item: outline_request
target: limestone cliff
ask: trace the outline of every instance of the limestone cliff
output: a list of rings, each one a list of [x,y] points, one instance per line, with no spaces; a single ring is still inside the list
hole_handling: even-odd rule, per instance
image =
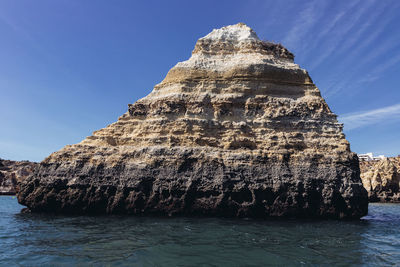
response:
[[[33,162],[25,161],[16,161],[6,160],[0,159],[0,195],[14,195],[18,190],[17,183],[22,181],[32,174],[35,167],[36,167],[37,163]]]
[[[146,97],[129,106],[128,112],[124,114],[114,123],[94,133],[78,144],[69,145],[51,155],[42,162],[35,175],[23,182],[18,196],[19,202],[33,211],[87,213],[110,213],[255,217],[283,216],[290,217],[358,218],[367,214],[367,194],[361,183],[357,156],[351,152],[342,130],[342,126],[331,111],[306,71],[293,62],[294,56],[283,45],[261,41],[252,29],[242,23],[215,30],[197,42],[190,58],[172,68],[162,82]]]
[[[361,176],[362,181],[364,186],[368,192],[370,202],[400,202],[400,156],[376,161],[366,161],[360,162]]]

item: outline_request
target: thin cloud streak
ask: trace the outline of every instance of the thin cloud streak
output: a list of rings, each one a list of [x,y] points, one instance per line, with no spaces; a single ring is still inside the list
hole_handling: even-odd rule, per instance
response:
[[[368,82],[373,81],[379,79],[381,74],[393,66],[399,63],[400,61],[400,54],[397,54],[397,55],[391,58],[387,61],[386,62],[375,67],[372,72],[368,75],[367,74],[366,80],[361,80],[361,82]],[[372,76],[374,78],[371,80]]]
[[[339,117],[339,121],[344,124],[345,130],[351,130],[362,127],[375,124],[382,122],[386,122],[395,121],[400,118],[400,104],[394,105],[368,111],[355,113],[345,114]]]
[[[309,4],[300,14],[299,18],[295,21],[294,25],[284,39],[283,42],[286,46],[293,48],[306,38],[303,38],[309,30],[315,25],[318,19],[317,5],[318,1],[314,1],[309,3]]]
[[[347,73],[343,73],[338,77],[332,80],[329,86],[326,88],[327,90],[325,97],[331,97],[346,89],[349,89],[349,85],[354,88],[359,86],[362,84],[372,82],[377,80],[381,78],[385,71],[394,66],[400,63],[400,54],[397,54],[383,63],[378,65],[371,69],[364,72],[363,76],[354,77],[359,70],[359,68],[355,68]],[[372,60],[374,58],[368,58],[368,60],[362,60],[358,65],[362,66]],[[378,55],[374,55],[375,58]]]
[[[374,43],[381,45],[381,40],[377,38],[384,32],[388,24],[393,21],[396,17],[397,15],[396,11],[397,5],[390,10],[384,9],[380,15],[382,15],[377,17],[375,13],[375,22],[364,26],[367,30],[370,29],[371,31],[365,39],[358,38],[358,40],[353,40],[351,44],[356,45],[356,49],[352,49],[351,51],[364,51],[363,49]],[[349,49],[349,47],[344,46],[343,48]],[[371,20],[371,18],[368,19]],[[387,12],[386,14],[384,13]]]
[[[387,9],[387,5],[384,3],[382,3],[376,7],[374,5],[374,11],[372,15],[368,16],[368,19],[365,19],[364,23],[362,23],[360,27],[353,32],[352,33],[347,39],[346,37],[346,42],[339,48],[338,53],[344,52],[345,51],[349,51],[354,46],[356,46],[358,50],[359,49],[358,45],[362,43],[363,43],[363,37],[365,32],[372,29],[377,26]],[[381,34],[379,33],[383,32],[384,27],[379,27],[377,31],[376,30],[376,34]]]
[[[315,69],[318,66],[327,58],[329,58],[333,53],[337,52],[337,49],[341,47],[347,36],[353,28],[355,28],[361,18],[375,2],[372,0],[364,4],[360,7],[356,9],[356,11],[352,14],[351,19],[339,24],[342,25],[334,31],[332,33],[333,38],[331,40],[330,45],[326,47],[324,53],[316,60],[311,64],[310,69],[311,70]]]
[[[313,53],[315,48],[321,44],[323,40],[328,39],[329,35],[333,32],[334,32],[335,28],[339,27],[342,22],[342,19],[361,1],[357,0],[359,1],[353,1],[339,12],[331,19],[330,19],[323,25],[323,29],[313,38],[311,42],[309,42],[304,53],[309,57],[309,53]]]
[[[341,72],[335,74],[335,78],[332,78],[331,81],[326,89],[326,96],[331,97],[348,88],[350,84],[354,89],[354,87],[366,82],[370,82],[378,79],[388,67],[387,66],[391,67],[398,62],[397,56],[393,57],[385,62],[377,65],[373,68],[368,68],[364,70],[362,76],[356,75],[366,66],[370,66],[370,63],[377,58],[384,58],[388,53],[392,53],[392,50],[400,45],[400,41],[395,37],[383,40],[377,39],[384,30],[388,24],[392,22],[395,18],[395,12],[391,12],[385,15],[385,19],[380,20],[379,24],[376,24],[376,30],[367,38],[358,43],[356,49],[352,49],[350,54],[344,58],[341,63],[344,67],[357,58],[357,64],[349,71],[347,68],[343,67]],[[373,49],[365,50],[364,48],[368,47],[372,43],[380,44],[374,46]]]

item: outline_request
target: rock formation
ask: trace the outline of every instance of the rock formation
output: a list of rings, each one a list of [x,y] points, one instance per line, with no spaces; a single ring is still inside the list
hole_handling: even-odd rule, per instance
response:
[[[78,144],[68,145],[61,150],[52,154],[42,162],[35,175],[23,182],[18,196],[19,202],[33,211],[84,213],[115,213],[138,214],[253,217],[283,216],[288,217],[343,218],[358,218],[367,214],[368,198],[360,179],[358,158],[350,149],[342,130],[342,126],[331,111],[306,71],[293,62],[294,56],[283,45],[261,41],[252,29],[242,23],[215,30],[197,42],[189,60],[179,63],[169,71],[164,80],[146,97],[129,106],[128,112],[122,115],[117,122],[97,131]]]
[[[360,162],[361,176],[362,182],[364,186],[368,192],[370,202],[400,202],[400,156],[397,157],[387,158],[377,161],[364,161]]]
[[[25,179],[32,174],[35,167],[36,167],[37,163],[33,162],[25,161],[16,161],[6,160],[0,159],[0,195],[14,195],[18,190],[17,184]]]

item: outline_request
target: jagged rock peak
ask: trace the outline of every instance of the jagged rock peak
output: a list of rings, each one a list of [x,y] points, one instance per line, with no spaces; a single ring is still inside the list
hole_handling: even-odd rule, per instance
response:
[[[238,23],[238,24],[226,26],[219,29],[215,29],[210,33],[204,37],[203,37],[198,40],[208,40],[216,42],[223,41],[235,42],[246,41],[260,41],[260,40],[255,32],[249,27],[246,24],[242,23]]]
[[[257,53],[269,55],[282,60],[293,61],[294,55],[281,45],[270,42],[260,40],[255,32],[244,23],[238,23],[238,24],[226,26],[219,29],[215,29],[210,33],[204,37],[200,38],[196,44],[193,54],[202,54],[206,55],[221,54],[250,53]]]
[[[163,82],[155,87],[155,91],[161,88],[165,89],[168,84],[174,84],[198,80],[208,81],[222,79],[238,79],[243,80],[274,79],[279,82],[303,84],[307,83],[311,85],[312,81],[307,72],[294,63],[294,55],[281,45],[260,40],[254,31],[243,23],[229,26],[214,30],[209,34],[197,41],[191,57],[187,60],[182,62],[178,62],[168,73]]]

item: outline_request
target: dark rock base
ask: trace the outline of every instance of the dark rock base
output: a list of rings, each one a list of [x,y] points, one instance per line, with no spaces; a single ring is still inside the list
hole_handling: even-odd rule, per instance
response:
[[[88,161],[58,164],[46,164],[42,163],[36,175],[21,183],[18,198],[19,202],[35,212],[71,213],[78,214],[147,214],[173,216],[177,215],[196,216],[251,217],[257,218],[276,217],[319,218],[360,218],[368,213],[368,196],[360,181],[358,163],[356,156],[348,162],[328,162],[324,164],[314,159],[305,160],[297,164],[287,161],[275,162],[260,159],[247,163],[228,166],[216,160],[201,160],[191,157],[173,165],[157,165],[140,168],[134,165],[121,164],[108,168],[103,165],[91,165]]]

